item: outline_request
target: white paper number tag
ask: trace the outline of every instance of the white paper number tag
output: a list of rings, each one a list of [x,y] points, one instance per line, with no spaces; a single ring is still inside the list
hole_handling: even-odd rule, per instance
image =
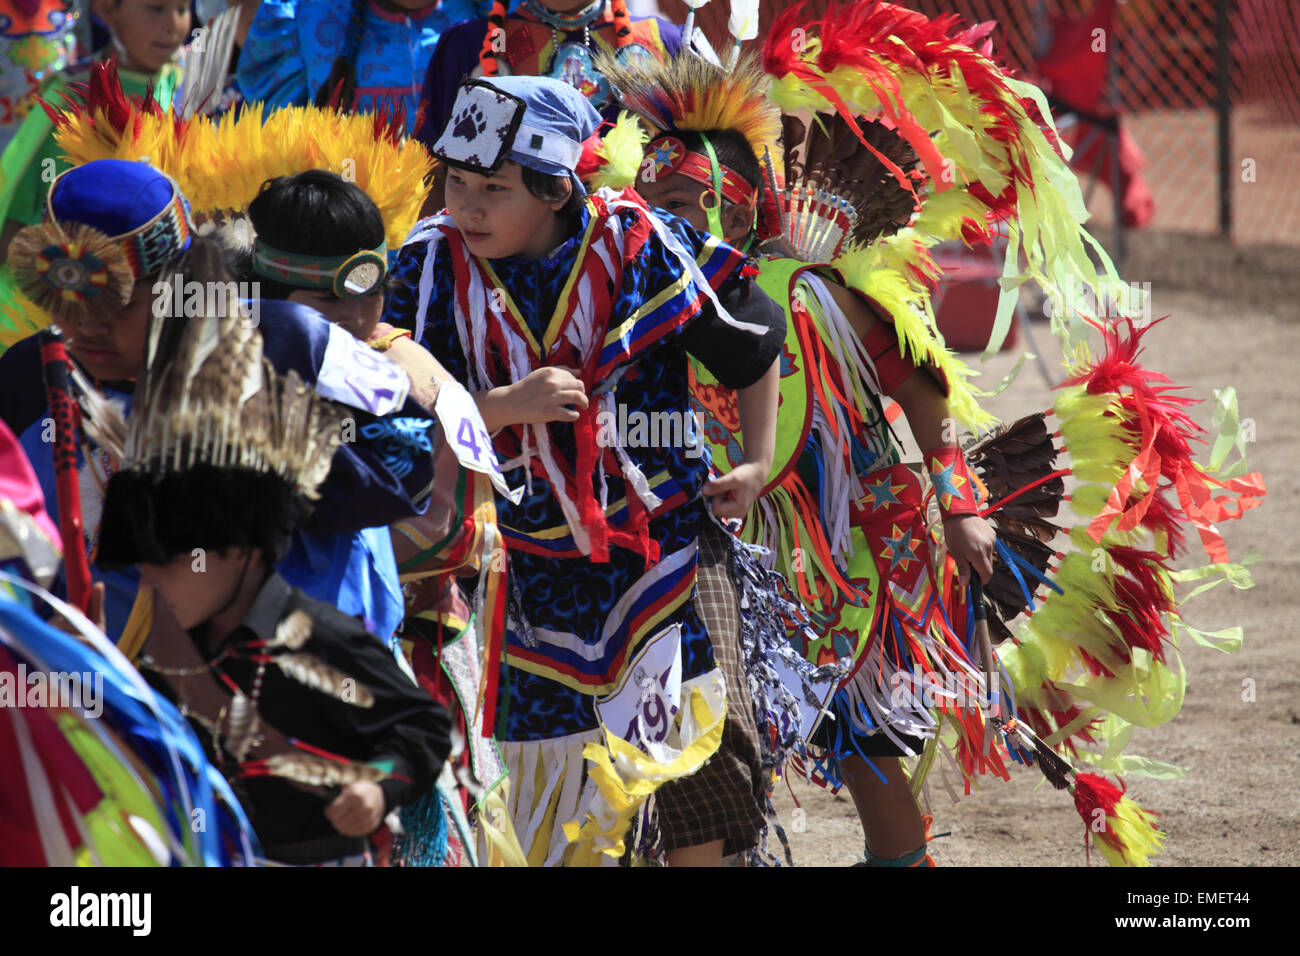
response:
[[[320,369],[317,374],[316,391],[324,397],[369,412],[378,417],[387,416],[403,406],[409,392],[410,384],[407,374],[397,365],[360,342],[337,325],[331,325]]]
[[[681,626],[674,624],[648,640],[626,668],[621,685],[609,695],[596,701],[596,707],[599,719],[609,731],[636,745],[658,759],[655,752],[667,739],[674,726],[682,695]]]
[[[491,438],[475,402],[470,394],[459,384],[441,380],[434,410],[443,428],[444,434],[459,462],[466,468],[487,475],[496,490],[516,504],[522,499],[523,488],[509,489],[496,458]]]

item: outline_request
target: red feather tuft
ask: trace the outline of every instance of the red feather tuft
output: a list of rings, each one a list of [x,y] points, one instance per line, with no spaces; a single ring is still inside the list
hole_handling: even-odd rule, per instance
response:
[[[1111,823],[1116,807],[1125,794],[1123,790],[1113,785],[1104,777],[1088,773],[1080,773],[1075,777],[1073,794],[1076,809],[1089,831],[1098,834],[1100,840],[1117,851],[1122,851],[1122,844]],[[1104,831],[1097,826],[1104,820],[1105,826]]]

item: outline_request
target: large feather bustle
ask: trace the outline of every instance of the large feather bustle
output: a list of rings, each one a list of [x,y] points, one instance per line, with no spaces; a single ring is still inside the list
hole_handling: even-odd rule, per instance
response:
[[[70,162],[77,166],[100,158],[145,159],[175,180],[196,214],[243,214],[266,180],[314,169],[329,169],[355,182],[375,203],[383,217],[388,247],[398,249],[414,224],[429,190],[433,160],[421,142],[397,134],[400,113],[385,109],[374,115],[345,113],[318,107],[287,107],[264,117],[263,104],[246,105],[237,116],[179,118],[123,93],[115,72],[97,64],[79,102],[72,98],[61,112],[50,110],[56,118],[56,140]]]
[[[1176,384],[1138,363],[1145,328],[1123,320],[1099,326],[1103,351],[1094,359],[1084,342],[1072,350],[1070,373],[1053,405],[1074,480],[1071,505],[1077,520],[1069,535],[1072,550],[1058,555],[1050,577],[1065,593],[1048,593],[1039,608],[1016,628],[1014,648],[1005,644],[998,653],[1011,676],[1022,718],[1052,744],[1077,753],[1077,745],[1095,744],[1111,756],[1092,755],[1087,758],[1105,769],[1121,770],[1126,759],[1105,742],[1131,724],[1154,726],[1174,718],[1181,706],[1185,683],[1177,642],[1178,631],[1186,630],[1203,643],[1215,643],[1185,623],[1175,585],[1180,580],[1198,580],[1198,573],[1173,570],[1188,525],[1198,529],[1213,565],[1240,588],[1252,585],[1247,564],[1231,564],[1210,522],[1237,516],[1258,504],[1264,493],[1262,478],[1252,473],[1229,478],[1192,460],[1191,449],[1202,433],[1184,410],[1194,402],[1177,394]],[[1220,637],[1224,650],[1240,638]],[[1215,488],[1238,496],[1212,495]],[[1244,460],[1232,472],[1245,472]]]
[[[820,19],[806,18],[802,4],[785,9],[772,23],[763,45],[763,67],[772,76],[771,95],[788,112],[834,110],[852,130],[860,117],[879,118],[914,148],[929,183],[923,196],[900,170],[891,170],[900,189],[915,189],[922,210],[947,194],[959,193],[975,202],[974,216],[961,209],[960,220],[943,222],[929,215],[926,230],[939,226],[969,242],[1003,233],[1009,242],[998,313],[986,355],[996,351],[1008,332],[1017,288],[1029,279],[1064,296],[1084,287],[1092,292],[1091,302],[1117,301],[1136,315],[1136,306],[1104,252],[1081,226],[1088,216],[1079,184],[1049,137],[1054,136],[1044,95],[1036,88],[1009,75],[987,56],[989,25],[961,29],[953,16],[931,18],[880,0],[862,0],[849,6],[832,5]],[[1054,332],[1065,337],[1078,331],[1064,307],[1053,314]],[[881,241],[909,249],[913,235],[907,231]]]
[[[909,221],[916,205],[913,192],[900,188],[890,169],[901,169],[910,179],[919,180],[917,156],[909,143],[882,123],[861,118],[855,131],[835,112],[817,113],[809,124],[791,114],[783,117],[782,148],[785,167],[786,239],[806,261],[825,261],[837,257],[845,242],[864,247],[884,235],[891,235]]]

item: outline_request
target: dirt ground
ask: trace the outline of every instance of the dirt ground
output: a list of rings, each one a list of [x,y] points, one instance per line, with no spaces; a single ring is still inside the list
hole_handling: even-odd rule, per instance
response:
[[[1287,577],[1300,569],[1288,543],[1298,528],[1300,429],[1294,407],[1300,394],[1300,271],[1295,268],[1296,249],[1280,247],[1231,248],[1210,238],[1138,233],[1121,274],[1130,282],[1151,282],[1155,316],[1172,316],[1146,335],[1145,365],[1170,375],[1194,397],[1210,399],[1216,386],[1236,386],[1242,419],[1254,419],[1256,442],[1247,448],[1251,470],[1262,472],[1269,492],[1263,506],[1220,528],[1235,560],[1256,548],[1264,557],[1254,568],[1255,589],[1235,592],[1226,584],[1198,597],[1186,607],[1185,619],[1204,631],[1239,625],[1246,631],[1242,649],[1229,655],[1184,639],[1182,655],[1189,679],[1182,714],[1164,727],[1137,730],[1127,751],[1178,764],[1189,772],[1185,778],[1163,781],[1129,777],[1130,792],[1145,808],[1159,813],[1167,836],[1164,853],[1152,859],[1155,866],[1300,865],[1300,650],[1297,646],[1296,584]],[[936,833],[952,833],[930,845],[939,865],[1020,866],[1084,866],[1084,828],[1068,796],[1043,784],[1038,770],[1016,766],[1009,783],[994,780],[954,805],[941,786],[929,787]],[[779,784],[777,805],[788,830],[795,797],[806,813],[804,831],[789,833],[796,865],[845,866],[862,857],[862,832],[851,800],[797,780]],[[1027,364],[1017,383],[986,406],[1007,420],[1050,405],[1050,392],[1033,367]],[[983,366],[985,383],[996,383],[1011,367],[1015,356],[1004,352]],[[1043,323],[1034,324],[1038,343],[1056,364],[1060,350]],[[1209,403],[1191,410],[1199,425],[1210,425]],[[1205,562],[1199,549],[1179,563],[1186,568]],[[1106,865],[1097,853],[1092,865]]]

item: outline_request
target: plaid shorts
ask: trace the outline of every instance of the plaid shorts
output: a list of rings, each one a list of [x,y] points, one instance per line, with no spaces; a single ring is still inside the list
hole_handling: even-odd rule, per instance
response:
[[[724,840],[724,854],[735,854],[756,846],[766,820],[762,808],[766,799],[759,755],[760,744],[740,646],[740,623],[737,589],[729,570],[729,548],[726,533],[709,519],[702,522],[699,543],[696,608],[712,640],[715,660],[725,679],[727,711],[720,748],[694,775],[662,786],[653,794],[662,848],[670,850]]]

